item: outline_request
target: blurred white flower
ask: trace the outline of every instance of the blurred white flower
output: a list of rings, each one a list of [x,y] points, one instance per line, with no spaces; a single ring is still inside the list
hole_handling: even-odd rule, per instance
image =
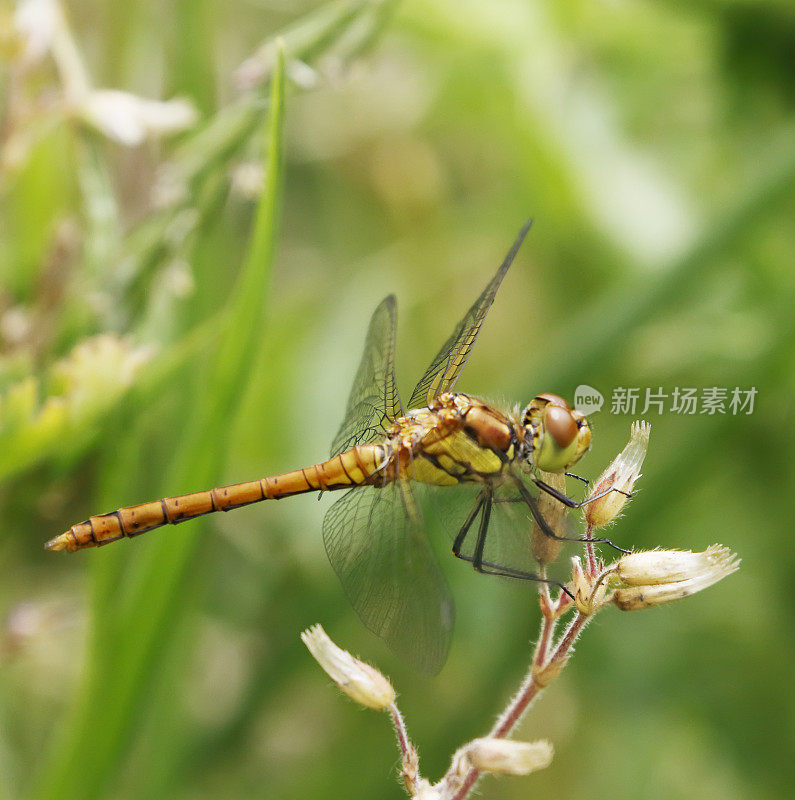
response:
[[[65,107],[76,117],[83,120],[109,138],[124,145],[135,146],[150,138],[182,131],[192,126],[199,119],[196,109],[188,100],[179,98],[166,101],[159,101],[141,97],[121,90],[91,88],[92,82],[86,70],[83,57],[73,36],[58,0],[20,0],[13,16],[13,26],[22,48],[21,60],[23,64],[35,63],[46,55],[51,54],[61,80]]]
[[[233,80],[238,89],[245,91],[253,89],[265,82],[272,74],[277,58],[278,51],[283,45],[283,39],[269,40],[259,47],[256,52],[247,58],[234,72]]]
[[[0,317],[0,337],[10,344],[17,345],[23,342],[29,337],[34,324],[32,316],[29,310],[21,306],[14,306],[5,311]]]
[[[286,72],[291,81],[300,89],[309,90],[316,88],[320,82],[320,77],[316,69],[300,59],[289,59],[286,66]]]
[[[615,565],[615,572],[626,586],[615,590],[612,601],[622,610],[634,610],[662,604],[687,597],[712,585],[738,569],[740,562],[737,556],[724,546],[715,544],[703,552],[660,550],[634,553],[621,558]]]
[[[301,634],[302,639],[312,655],[340,689],[361,705],[378,710],[386,709],[394,702],[395,692],[390,682],[375,668],[355,658],[348,652],[338,647],[318,623]]]
[[[22,54],[23,63],[34,63],[44,57],[50,49],[57,33],[63,23],[62,15],[60,7],[56,0],[21,0],[17,5],[14,13],[13,22],[17,33],[22,40],[24,48]]]
[[[234,168],[231,174],[231,190],[247,200],[256,200],[260,197],[265,181],[265,171],[263,165],[259,162],[251,161],[248,161],[237,164]]]
[[[74,112],[87,123],[109,138],[127,146],[136,146],[148,139],[185,130],[195,124],[199,116],[192,103],[182,97],[164,101],[156,101],[118,90],[106,89],[89,90],[85,95],[75,99]]]
[[[55,395],[66,398],[72,415],[77,418],[85,414],[95,413],[105,407],[128,388],[156,353],[152,346],[135,344],[130,337],[121,337],[111,334],[100,334],[78,342],[69,354],[53,366],[51,388]]]
[[[181,299],[190,296],[195,290],[195,278],[189,262],[184,259],[177,259],[173,260],[165,269],[163,275],[163,284],[165,289],[174,297]]]

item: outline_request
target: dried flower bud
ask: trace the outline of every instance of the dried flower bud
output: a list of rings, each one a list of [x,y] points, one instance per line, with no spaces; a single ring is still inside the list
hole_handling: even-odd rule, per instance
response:
[[[583,568],[582,563],[578,557],[572,557],[572,589],[577,607],[581,614],[590,616],[603,605],[607,590],[607,582],[604,575],[599,578],[592,578],[588,576]]]
[[[547,535],[534,520],[530,539],[532,555],[537,562],[542,565],[553,563],[557,558],[561,550],[562,542]],[[567,510],[565,506],[546,492],[540,492],[536,501],[540,514],[555,534],[561,536],[565,535],[565,529]],[[539,470],[539,477],[564,495],[566,490],[565,476],[561,473],[550,473]]]
[[[430,784],[426,779],[420,778],[417,783],[411,796],[411,800],[444,800],[444,796],[442,787]]]
[[[395,692],[389,681],[375,668],[355,658],[348,652],[338,647],[318,624],[301,633],[301,638],[315,659],[343,692],[362,705],[377,710],[387,709],[395,700]]]
[[[703,552],[657,550],[630,554],[619,560],[616,565],[616,573],[627,587],[616,589],[612,600],[621,610],[634,610],[662,604],[686,597],[710,586],[738,569],[740,562],[736,555],[724,546],[715,544]]]
[[[550,742],[543,740],[530,743],[494,738],[480,738],[472,741],[465,749],[467,759],[474,768],[482,771],[510,775],[524,775],[547,767],[552,762],[553,748]]]
[[[594,485],[589,497],[596,497],[612,489],[617,491],[610,491],[592,502],[585,501],[584,514],[587,522],[591,528],[603,527],[616,519],[628,499],[625,493],[630,493],[638,477],[647,451],[651,426],[643,421],[637,421],[632,424],[630,441]]]
[[[548,686],[559,677],[560,674],[565,667],[568,661],[568,656],[559,657],[543,664],[533,664],[532,669],[532,677],[535,684],[542,689]]]
[[[572,588],[575,599],[575,603],[581,612],[587,605],[587,600],[590,595],[590,585],[579,557],[571,557],[572,567]]]

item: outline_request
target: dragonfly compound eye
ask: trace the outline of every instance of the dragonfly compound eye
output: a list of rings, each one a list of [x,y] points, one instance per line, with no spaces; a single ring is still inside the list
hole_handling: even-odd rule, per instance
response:
[[[578,430],[578,426],[573,418],[570,410],[551,404],[545,409],[544,422],[547,433],[553,437],[558,448],[564,450],[570,446],[577,436]]]
[[[528,405],[524,410],[523,419],[524,426],[537,426],[543,419],[545,410],[552,406],[567,410],[571,409],[564,399],[556,395],[549,393],[543,393],[536,396]]]
[[[587,449],[590,443],[590,429],[584,415],[571,409],[563,400],[561,404],[549,402],[543,410],[542,423],[535,428],[533,459],[538,468],[547,472],[563,472],[577,462]]]
[[[575,461],[579,459],[589,448],[591,440],[591,430],[587,419],[583,413],[577,410],[572,410],[572,416],[578,427],[578,432],[577,436],[578,446]]]

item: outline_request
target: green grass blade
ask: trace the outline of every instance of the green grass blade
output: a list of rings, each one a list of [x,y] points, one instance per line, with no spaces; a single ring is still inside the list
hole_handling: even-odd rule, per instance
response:
[[[283,29],[280,36],[281,48],[289,59],[298,59],[309,62],[315,59],[336,44],[355,22],[371,8],[372,4],[366,0],[342,0],[344,1],[322,5]],[[270,79],[275,62],[276,45],[274,39],[270,38],[247,59],[238,71],[238,81],[247,87],[254,87]]]
[[[97,555],[94,573],[94,626],[90,655],[79,702],[49,762],[45,760],[40,783],[33,795],[38,800],[87,800],[101,796],[123,758],[136,723],[147,706],[148,688],[159,665],[165,659],[172,633],[183,618],[186,604],[182,590],[189,584],[189,567],[199,542],[195,525],[189,536],[173,533],[154,540],[134,565],[136,579],[128,598],[119,598],[118,579],[129,566],[130,554],[123,549]],[[203,391],[196,394],[196,407],[170,471],[174,484],[210,485],[218,479],[223,459],[224,421],[234,414],[261,337],[280,206],[284,85],[284,60],[280,53],[273,79],[267,130],[266,178],[247,257],[232,292],[217,345],[202,379]],[[100,638],[111,637],[110,646]]]

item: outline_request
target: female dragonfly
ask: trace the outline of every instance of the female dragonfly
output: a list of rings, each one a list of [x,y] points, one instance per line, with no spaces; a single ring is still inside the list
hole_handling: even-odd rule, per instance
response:
[[[394,377],[396,302],[393,295],[381,302],[373,314],[343,422],[331,448],[331,458],[311,466],[262,479],[154,501],[91,517],[46,543],[47,549],[72,551],[105,544],[217,511],[227,511],[261,501],[318,491],[349,489],[328,511],[322,527],[326,552],[353,606],[366,626],[384,639],[395,652],[421,671],[435,673],[446,660],[454,619],[453,600],[426,537],[416,493],[417,484],[470,489],[469,513],[458,524],[452,552],[481,572],[528,580],[546,580],[534,567],[528,535],[534,521],[548,537],[559,539],[538,509],[538,488],[570,507],[580,506],[541,479],[540,472],[562,473],[572,467],[589,447],[591,435],[586,418],[554,394],[539,394],[522,412],[506,413],[485,402],[453,390],[498,289],[531,225],[526,223],[499,269],[437,354],[411,394],[407,406],[402,405]]]

